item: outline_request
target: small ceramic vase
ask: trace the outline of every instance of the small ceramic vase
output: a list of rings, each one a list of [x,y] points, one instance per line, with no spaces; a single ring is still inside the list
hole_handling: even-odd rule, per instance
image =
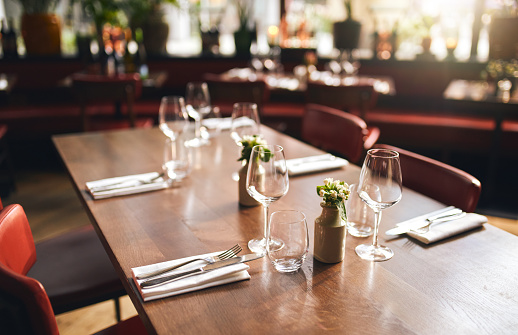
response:
[[[257,206],[261,205],[261,204],[249,195],[246,188],[246,181],[248,169],[248,161],[247,163],[243,165],[239,171],[239,182],[238,180],[239,187],[238,192],[239,190],[239,204],[242,206],[250,207]]]
[[[336,206],[328,206],[321,202],[322,211],[320,216],[315,219],[314,240],[314,258],[323,263],[336,263],[343,260],[345,253],[347,226],[346,222],[341,219],[339,211]]]

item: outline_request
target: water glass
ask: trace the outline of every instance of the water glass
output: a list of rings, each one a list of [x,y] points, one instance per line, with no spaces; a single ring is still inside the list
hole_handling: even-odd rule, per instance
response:
[[[356,183],[349,186],[350,193],[349,198],[346,202],[347,222],[347,228],[350,235],[357,237],[367,237],[373,234],[374,222],[374,212],[359,196]]]
[[[185,140],[181,137],[174,140],[168,138],[165,142],[163,154],[163,164],[162,168],[169,186],[171,186],[181,181],[188,176],[191,170],[191,163],[192,159],[191,154],[191,148],[187,146]]]
[[[217,137],[221,133],[222,127],[222,119],[221,115],[220,108],[212,105],[210,112],[203,118],[202,123],[201,136],[208,139]]]
[[[292,272],[298,270],[302,265],[307,255],[309,248],[309,239],[307,223],[305,214],[299,211],[291,210],[284,210],[272,213],[270,220],[270,229],[267,246],[267,254],[275,269],[280,272]],[[278,247],[269,241],[282,242],[282,247]]]

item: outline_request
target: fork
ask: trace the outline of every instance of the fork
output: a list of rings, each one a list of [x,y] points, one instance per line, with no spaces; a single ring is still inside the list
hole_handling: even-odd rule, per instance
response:
[[[234,257],[242,251],[242,248],[237,244],[231,248],[215,256],[208,257],[204,258],[197,258],[159,270],[153,271],[136,276],[137,279],[147,279],[165,273],[194,262],[199,261],[203,261],[209,263],[214,263],[214,262],[228,259]]]
[[[430,226],[435,223],[448,221],[455,220],[459,219],[465,216],[467,214],[465,212],[459,209],[455,210],[451,210],[450,214],[442,215],[439,217],[432,218],[427,218],[426,221],[428,222],[425,226],[415,229],[411,229],[411,231],[421,234],[427,233],[430,229]]]
[[[157,180],[165,175],[164,171],[156,176],[150,179],[142,180],[144,179],[128,179],[118,182],[108,184],[91,188],[91,190],[95,192],[117,189],[118,188],[126,188],[117,186],[128,182],[134,181],[139,183],[139,185],[150,184]]]

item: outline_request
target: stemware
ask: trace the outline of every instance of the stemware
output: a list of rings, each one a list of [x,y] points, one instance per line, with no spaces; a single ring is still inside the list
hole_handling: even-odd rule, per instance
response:
[[[207,83],[203,82],[188,82],[186,89],[186,108],[189,115],[191,117],[195,120],[195,137],[187,143],[189,146],[196,147],[206,145],[210,142],[201,136],[201,124],[203,117],[211,111],[211,105],[209,92]]]
[[[245,135],[260,135],[260,120],[259,118],[257,104],[250,102],[236,102],[233,106],[231,121],[231,137],[239,147],[240,146],[240,142]],[[232,178],[235,182],[239,180],[239,172],[233,172]]]
[[[373,209],[375,218],[372,244],[361,244],[354,249],[360,258],[375,261],[382,261],[390,259],[394,254],[390,248],[378,244],[378,235],[381,216],[381,211],[394,205],[401,199],[402,193],[402,178],[400,164],[399,155],[396,151],[385,149],[371,149],[367,153],[360,175],[358,187],[358,193],[360,197],[367,205]]]
[[[188,125],[188,116],[186,111],[184,98],[180,96],[166,96],[161,99],[159,110],[159,127],[164,134],[172,140],[175,141],[178,136],[180,136]]]
[[[231,136],[233,140],[237,143],[242,140],[243,136],[248,135],[260,135],[260,120],[259,118],[257,104],[249,102],[238,102],[233,105],[233,109],[231,121]]]
[[[258,145],[253,147],[250,157],[246,182],[247,192],[256,200],[262,204],[264,212],[264,236],[262,237],[253,239],[248,242],[248,246],[250,250],[256,253],[266,253],[266,240],[268,236],[269,229],[268,218],[268,211],[269,205],[282,197],[288,192],[289,186],[289,182],[284,151],[282,147],[278,145]],[[282,241],[270,240],[270,251],[282,247]]]

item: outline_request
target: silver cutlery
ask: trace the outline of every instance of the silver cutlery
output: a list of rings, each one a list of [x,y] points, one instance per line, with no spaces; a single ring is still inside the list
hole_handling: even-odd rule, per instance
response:
[[[442,211],[434,215],[430,216],[415,224],[400,225],[385,232],[386,235],[394,236],[406,233],[412,231],[420,233],[428,232],[430,226],[434,223],[444,222],[459,219],[467,214],[460,209],[452,207],[448,207],[445,211]],[[423,229],[422,232],[418,230]]]
[[[209,272],[217,269],[235,264],[251,261],[257,259],[261,258],[266,254],[257,254],[254,253],[241,256],[237,256],[226,260],[220,261],[215,262],[195,269],[167,276],[154,279],[149,279],[144,281],[140,284],[141,288],[151,288],[159,286],[170,283],[174,281],[193,276]]]
[[[152,178],[148,179],[126,179],[118,182],[97,186],[92,187],[89,189],[93,192],[98,192],[107,191],[125,188],[130,187],[138,186],[152,183],[164,176],[166,174],[163,172]],[[135,183],[129,186],[121,186],[126,183],[131,183],[129,182],[133,182]]]
[[[198,261],[203,261],[210,264],[215,262],[225,260],[234,257],[242,251],[242,248],[237,244],[231,248],[215,256],[208,257],[202,258],[196,258],[179,264],[162,269],[141,274],[135,277],[138,279],[146,279],[154,277],[171,271],[191,263]]]

